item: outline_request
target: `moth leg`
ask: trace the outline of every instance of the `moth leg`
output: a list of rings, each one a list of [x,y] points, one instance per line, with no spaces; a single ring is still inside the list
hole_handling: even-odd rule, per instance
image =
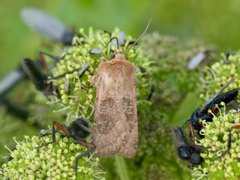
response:
[[[92,147],[94,148],[91,148],[81,154],[76,156],[75,161],[75,166],[74,167],[76,178],[77,180],[77,176],[78,172],[77,174],[78,170],[78,163],[79,159],[81,159],[83,157],[88,155],[92,153],[96,150],[96,147]]]

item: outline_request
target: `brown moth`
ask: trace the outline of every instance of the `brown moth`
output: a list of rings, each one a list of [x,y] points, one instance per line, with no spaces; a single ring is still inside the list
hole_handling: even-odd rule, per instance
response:
[[[113,59],[100,63],[99,67],[95,76],[93,77],[92,82],[96,87],[96,93],[95,110],[93,130],[92,132],[93,138],[93,143],[96,147],[96,152],[98,157],[108,157],[117,154],[125,157],[130,158],[134,157],[136,153],[138,138],[138,126],[137,119],[136,96],[136,86],[135,82],[136,76],[136,68],[133,64],[126,60],[122,52],[118,51]]]

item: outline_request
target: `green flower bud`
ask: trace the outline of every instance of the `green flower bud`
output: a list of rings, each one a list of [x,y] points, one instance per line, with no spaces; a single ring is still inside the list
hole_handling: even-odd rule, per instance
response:
[[[61,98],[60,98],[58,102],[55,101],[55,96],[52,100],[52,105],[56,107],[56,105],[54,102],[58,103],[57,106],[60,109],[67,106],[69,107],[66,112],[70,115],[73,114],[79,114],[84,117],[93,118],[88,116],[92,114],[94,103],[96,93],[90,82],[99,65],[102,60],[109,60],[117,49],[117,47],[111,46],[112,42],[108,42],[114,37],[117,37],[120,32],[117,28],[111,34],[106,32],[102,30],[96,30],[90,27],[87,33],[82,29],[79,29],[82,35],[81,37],[75,36],[73,42],[74,46],[69,47],[63,55],[65,55],[64,59],[53,69],[53,75],[56,76],[65,73],[73,71],[82,67],[86,64],[89,64],[89,68],[79,77],[78,71],[73,72],[65,75],[65,77],[54,80],[53,83],[59,88],[58,91]],[[151,73],[151,62],[148,58],[143,56],[142,49],[139,47],[134,47],[130,50],[126,50],[129,42],[133,40],[130,36],[125,36],[125,43],[119,47],[121,51],[123,51],[125,58],[132,62],[139,68],[144,69],[144,71],[140,70],[137,73],[137,84],[138,100],[146,100],[149,93],[151,87],[150,85],[151,83],[150,76],[146,77],[147,74]],[[101,55],[89,53],[91,50],[96,48],[102,51]],[[66,77],[69,79],[69,87],[67,92],[64,83]],[[113,52],[109,52],[111,48]]]
[[[86,151],[87,149],[80,145],[75,143],[72,139],[68,138],[62,138],[57,134],[57,141],[51,144],[45,146],[46,142],[51,142],[51,136],[37,137],[38,136],[29,137],[25,137],[25,140],[16,144],[16,150],[12,151],[10,155],[13,159],[12,159],[5,163],[2,167],[2,173],[4,178],[17,179],[26,179],[31,178],[37,179],[41,177],[41,179],[65,179],[67,176],[67,179],[75,179],[75,171],[74,169],[76,156]],[[89,158],[85,156],[79,160],[78,168],[77,179],[95,179],[96,174],[101,174],[101,177],[98,179],[104,179],[105,174],[99,167],[98,162],[98,158],[93,157]]]
[[[201,154],[204,160],[204,162],[197,168],[193,169],[193,177],[197,179],[201,178],[201,174],[196,175],[199,170],[205,170],[205,174],[210,178],[216,177],[219,179],[233,179],[240,176],[240,172],[235,170],[238,166],[239,159],[238,154],[240,154],[240,150],[239,146],[240,142],[240,131],[236,129],[231,129],[232,125],[240,122],[240,117],[238,113],[228,112],[222,110],[219,115],[214,117],[212,122],[207,122],[202,131],[205,137],[201,139],[197,139],[198,144],[204,147],[205,149]],[[229,150],[228,148],[229,138],[230,130],[232,135],[231,142],[231,146]]]
[[[202,79],[201,78],[202,83],[200,85],[201,87],[199,88],[201,95],[200,93],[200,98],[204,100],[205,101],[209,100],[213,95],[217,93],[222,86],[226,84],[229,80],[240,75],[240,52],[237,53],[228,57],[227,61],[224,55],[222,55],[222,60],[215,63],[209,68],[205,68],[203,73],[204,75]],[[240,78],[236,78],[225,90],[226,91],[231,90],[235,88],[239,88],[240,86]],[[239,96],[238,99],[239,101]]]

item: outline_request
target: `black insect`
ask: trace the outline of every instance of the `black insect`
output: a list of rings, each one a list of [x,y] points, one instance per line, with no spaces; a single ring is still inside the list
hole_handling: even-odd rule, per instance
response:
[[[78,71],[80,78],[84,73],[84,72],[88,70],[89,66],[89,63],[84,64],[81,68],[76,69],[72,71],[67,72],[53,77],[51,73],[48,69],[47,65],[42,55],[46,55],[52,59],[54,59],[55,64],[54,62],[52,65],[55,66],[57,62],[59,62],[62,58],[48,54],[49,53],[42,53],[41,51],[40,56],[40,58],[44,65],[42,65],[46,70],[47,68],[48,72],[47,74],[42,72],[42,69],[44,68],[39,68],[39,65],[34,61],[28,58],[25,58],[22,62],[22,68],[24,72],[31,81],[39,91],[43,92],[46,97],[47,97],[54,94],[55,91],[58,96],[58,88],[54,86],[53,85],[51,80],[57,79],[65,77],[66,74],[71,74],[77,71]],[[66,87],[68,90],[69,92],[69,82],[66,81]]]
[[[58,122],[57,121],[53,122],[52,129],[52,141],[55,142],[56,140],[56,128],[64,133],[62,134],[64,137],[68,137],[73,138],[76,142],[81,141],[85,141],[85,140],[89,135],[92,132],[89,130],[89,126],[88,123],[85,119],[81,118],[78,118],[69,125],[70,126],[63,125]]]
[[[57,121],[53,122],[52,129],[52,142],[47,143],[39,147],[42,147],[52,143],[56,142],[56,133],[59,129],[63,134],[60,134],[64,137],[68,137],[74,139],[77,144],[80,144],[88,148],[89,150],[77,156],[76,155],[75,167],[74,165],[76,174],[77,176],[78,164],[78,160],[84,156],[85,156],[92,153],[95,149],[96,148],[94,144],[90,143],[87,142],[86,139],[90,134],[91,132],[88,125],[87,121],[82,118],[79,118],[74,121],[68,126],[62,124],[58,122]],[[49,134],[47,133],[46,133],[47,135]]]
[[[24,80],[29,78],[29,73],[27,69],[25,68],[28,67],[27,63],[25,64],[27,65],[23,65],[25,62],[21,63],[23,64],[18,65],[16,69],[7,74],[4,78],[0,80],[0,103],[2,98],[5,98],[6,93],[7,94],[13,89],[20,83]],[[57,62],[63,58],[64,57],[58,57],[45,52],[40,52],[39,54],[39,58],[33,61],[28,59],[28,60],[25,61],[27,62],[32,61],[29,66],[30,69],[33,68],[40,72],[42,70],[47,67],[44,56],[47,56],[54,60],[54,62],[50,65],[53,66],[57,63],[55,62]],[[33,73],[33,70],[32,71]]]
[[[48,76],[41,72],[34,62],[33,60],[26,58],[22,61],[22,67],[24,71],[35,86],[38,90],[43,92],[46,96],[52,95],[55,89],[51,82],[48,82]]]
[[[220,93],[223,89],[222,87],[221,91],[214,96],[202,109],[196,109],[192,114],[190,119],[188,120],[190,128],[190,133],[191,137],[194,137],[194,130],[192,129],[195,129],[200,137],[202,138],[204,137],[200,132],[203,126],[201,120],[205,120],[208,122],[214,121],[213,120],[213,114],[217,113],[218,109],[217,107],[221,107],[221,102],[223,102],[226,104],[227,104],[234,100],[238,95],[238,89],[234,89],[224,93]],[[210,110],[211,112],[208,111]]]
[[[203,160],[204,159],[200,156],[200,152],[203,151],[203,148],[200,146],[195,145],[194,142],[192,145],[191,143],[187,141],[187,139],[184,134],[181,128],[174,128],[172,131],[172,138],[177,150],[178,154],[179,157],[184,160],[188,160],[190,163],[190,165],[199,165]]]
[[[34,8],[24,8],[21,13],[23,19],[28,26],[32,29],[40,33],[45,36],[49,37],[50,38],[54,41],[60,42],[64,45],[71,45],[72,43],[73,38],[75,34],[73,30],[67,27],[61,22],[54,17],[53,17],[42,11]]]
[[[12,98],[11,100],[7,98],[8,93],[24,80],[28,79],[28,76],[21,65],[17,65],[19,66],[14,70],[7,74],[4,78],[0,80],[0,104],[6,107],[7,112],[8,112],[13,115],[20,118],[21,119],[25,119],[28,117],[29,113],[27,109],[22,107],[20,107],[24,105],[14,102],[14,100]],[[34,67],[39,70],[44,68],[43,67],[45,66],[43,61],[40,58],[34,61]]]

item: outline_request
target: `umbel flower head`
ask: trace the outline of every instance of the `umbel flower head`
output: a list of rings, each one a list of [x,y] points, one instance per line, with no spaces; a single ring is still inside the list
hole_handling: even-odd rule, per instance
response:
[[[81,116],[88,120],[93,117],[95,94],[96,94],[95,89],[91,84],[91,80],[100,62],[104,60],[110,60],[116,51],[119,50],[123,51],[125,58],[132,62],[138,67],[137,74],[137,84],[138,100],[146,100],[150,89],[150,76],[148,75],[151,62],[143,56],[140,48],[133,47],[133,48],[127,50],[129,43],[133,40],[130,36],[126,36],[117,29],[110,33],[103,30],[95,30],[90,27],[87,33],[82,29],[80,29],[80,36],[76,36],[73,41],[73,46],[69,47],[63,55],[64,58],[61,60],[53,70],[53,75],[57,76],[61,74],[68,73],[63,78],[59,78],[53,81],[53,84],[58,87],[58,96],[52,98],[51,104],[58,106],[58,110],[64,110],[68,113],[68,117],[72,116],[77,117]],[[80,75],[78,70],[85,66],[88,66],[87,70]],[[112,37],[118,37],[120,46],[118,47],[115,39],[111,41]]]
[[[163,179],[178,179],[182,176],[182,179],[189,179],[190,173],[186,169],[182,168],[182,164],[175,161],[176,157],[174,153],[175,149],[172,148],[171,133],[171,129],[169,123],[179,124],[180,119],[173,118],[178,112],[182,112],[179,107],[189,92],[195,91],[195,90],[199,81],[199,72],[203,67],[204,64],[215,61],[217,56],[217,54],[215,46],[202,43],[201,41],[191,40],[184,42],[175,37],[162,35],[156,32],[157,33],[152,33],[146,34],[140,42],[144,55],[153,61],[151,76],[153,87],[153,93],[151,97],[151,105],[144,104],[138,105],[139,137],[138,152],[134,162],[128,161],[128,167],[132,169],[132,179],[157,179],[160,177]],[[209,55],[202,64],[193,70],[187,70],[187,63],[200,52],[206,51],[204,50],[210,50]]]
[[[214,116],[212,122],[206,122],[204,119],[202,122],[204,127],[200,133],[204,135],[204,138],[196,140],[196,143],[204,147],[205,151],[202,152],[201,155],[205,161],[199,166],[194,168],[193,173],[193,178],[200,179],[204,177],[208,177],[210,179],[240,179],[240,170],[239,172],[240,164],[240,131],[236,129],[232,129],[232,126],[237,123],[240,123],[240,119],[239,112],[233,111],[226,113],[225,109],[220,112],[219,116]],[[231,144],[230,148],[227,147],[230,142]],[[231,132],[231,138],[229,137]]]
[[[240,51],[235,54],[231,55],[226,59],[225,55],[222,55],[222,59],[211,66],[207,68],[204,69],[204,75],[201,80],[203,82],[199,85],[202,86],[199,88],[201,95],[200,94],[201,99],[207,100],[211,98],[212,95],[219,91],[219,89],[227,83],[230,79],[234,77],[238,77],[240,74]],[[236,78],[225,90],[226,91],[231,90],[235,88],[239,88],[240,86],[240,78]]]
[[[164,36],[158,33],[151,33],[144,36],[142,46],[144,51],[144,55],[150,57],[154,62],[152,79],[155,87],[156,95],[154,98],[158,104],[165,112],[171,113],[179,109],[179,105],[186,95],[190,92],[195,91],[196,87],[199,83],[199,72],[201,72],[204,66],[213,62],[217,59],[218,55],[216,48],[214,45],[205,44],[201,41],[194,39],[189,40],[185,42],[180,41],[178,38],[171,36]],[[207,52],[208,52],[203,62],[194,69],[188,69],[188,64],[197,54]]]
[[[37,137],[39,136],[28,137],[26,136],[24,141],[20,142],[17,142],[16,149],[12,151],[10,155],[11,159],[7,163],[3,164],[2,169],[2,173],[4,178],[15,179],[76,179],[74,167],[75,163],[75,157],[80,154],[86,151],[86,148],[78,144],[74,143],[72,139],[68,138],[62,138],[57,135],[57,140],[55,143],[40,147],[48,142],[51,142],[51,136]],[[99,167],[98,163],[99,159],[92,157],[90,158],[86,156],[79,160],[77,176],[77,179],[104,179],[104,173]]]

